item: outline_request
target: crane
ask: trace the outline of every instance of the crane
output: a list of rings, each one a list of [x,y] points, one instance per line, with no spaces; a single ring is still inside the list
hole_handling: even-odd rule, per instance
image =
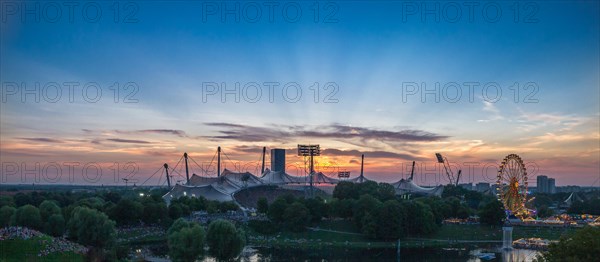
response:
[[[458,185],[462,172],[462,170],[459,170],[457,176],[456,183],[455,181],[455,186],[459,186]]]
[[[444,164],[443,165],[449,180],[450,184],[458,185],[458,182],[460,178],[460,176],[462,172],[463,171],[459,170],[458,175],[458,176],[455,181],[455,177],[453,172],[450,166],[448,159],[442,156],[441,153],[435,153],[438,163]]]

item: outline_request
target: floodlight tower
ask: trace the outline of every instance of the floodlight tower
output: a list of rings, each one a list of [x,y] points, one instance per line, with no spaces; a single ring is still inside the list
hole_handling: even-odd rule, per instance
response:
[[[338,178],[342,179],[346,179],[350,177],[350,171],[339,171],[338,174]]]
[[[129,179],[125,178],[121,179],[124,181],[125,181],[126,187],[127,189]]]
[[[310,158],[310,174],[309,172],[310,184],[311,189],[312,191],[313,183],[314,164],[313,157],[316,156],[320,156],[320,145],[302,145],[298,144],[298,156],[309,156]]]
[[[439,164],[440,163],[443,164],[444,167],[449,180],[449,183],[452,184],[454,183],[454,175],[449,165],[448,159],[444,157],[439,153],[435,153],[437,159]]]

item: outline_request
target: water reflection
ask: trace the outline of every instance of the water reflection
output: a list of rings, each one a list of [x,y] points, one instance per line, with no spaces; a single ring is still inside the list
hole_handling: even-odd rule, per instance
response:
[[[242,260],[251,262],[260,261],[397,261],[396,250],[388,248],[382,249],[363,249],[359,250],[351,249],[325,249],[317,250],[265,248],[257,248],[255,253],[248,255]],[[539,252],[532,250],[515,249],[507,251],[503,250],[500,247],[491,246],[487,247],[440,248],[419,248],[401,249],[400,261],[467,261],[472,262],[487,261],[520,262],[524,261],[528,262],[532,261]],[[496,259],[487,260],[481,259],[478,255],[484,253],[492,253]]]
[[[246,247],[240,260],[249,262],[270,261],[329,261],[333,262],[352,261],[397,261],[397,250],[392,248],[355,249],[337,248],[326,247],[313,249],[289,248]],[[469,246],[454,248],[402,248],[400,252],[400,261],[406,261],[410,262],[417,261],[460,261],[477,262],[484,261],[521,262],[531,262],[539,252],[533,250],[515,249],[506,251],[502,250],[500,246],[490,245],[480,245],[478,246]],[[166,256],[166,246],[157,245],[150,248],[153,254],[157,256],[153,261],[165,261],[156,258]],[[481,254],[493,254],[494,259],[488,260],[480,258]],[[207,262],[217,261],[210,257],[206,257],[200,261]]]

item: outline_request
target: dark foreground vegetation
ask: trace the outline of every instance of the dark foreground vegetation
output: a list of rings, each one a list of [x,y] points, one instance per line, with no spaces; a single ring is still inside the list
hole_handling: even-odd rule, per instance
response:
[[[477,193],[470,195],[465,194],[466,190],[451,188],[444,198],[432,197],[422,197],[414,199],[404,198],[396,196],[394,188],[390,184],[369,182],[359,184],[347,182],[341,182],[334,189],[333,198],[328,200],[318,197],[305,199],[288,195],[280,196],[270,203],[264,198],[258,200],[256,205],[259,212],[266,213],[270,220],[264,221],[250,221],[250,227],[257,232],[265,234],[270,234],[281,231],[300,232],[318,224],[323,219],[332,220],[339,219],[352,221],[355,227],[366,237],[377,240],[393,240],[409,236],[426,236],[434,233],[441,227],[443,219],[452,218],[468,218],[469,216],[480,215],[483,222],[492,225],[501,224],[504,214],[501,204],[494,198]]]
[[[177,261],[192,261],[207,254],[221,261],[236,258],[246,244],[267,246],[282,245],[301,246],[320,245],[325,242],[333,246],[360,248],[391,247],[401,238],[403,246],[436,246],[472,240],[501,240],[501,226],[505,217],[502,205],[495,197],[447,185],[441,198],[410,195],[397,196],[390,184],[370,182],[358,184],[343,182],[337,185],[332,196],[318,195],[309,199],[303,194],[289,194],[284,190],[273,189],[253,200],[256,213],[249,215],[247,222],[213,219],[198,221],[191,215],[198,211],[206,216],[223,214],[240,209],[233,201],[221,203],[200,198],[181,197],[166,204],[162,198],[166,189],[132,188],[118,188],[81,191],[61,190],[50,191],[4,192],[0,197],[0,226],[5,229],[19,227],[44,232],[26,240],[2,239],[2,260],[23,261],[23,252],[38,254],[52,248],[52,243],[80,245],[86,250],[85,255],[71,252],[47,254],[46,259],[75,261],[79,260],[102,261],[131,260],[132,246],[159,243],[168,247],[168,257]],[[563,229],[515,228],[515,238],[534,236],[552,239],[562,238],[560,243],[552,246],[549,251],[538,259],[542,261],[593,261],[594,257],[584,256],[598,250],[598,229]],[[598,198],[591,198],[575,204],[569,210],[592,213],[597,211]],[[466,219],[478,217],[482,225],[445,225],[442,221],[452,218]],[[553,201],[552,196],[539,195],[533,203],[542,209]],[[306,239],[302,243],[293,240]]]
[[[195,211],[205,211],[209,213],[225,212],[238,209],[237,205],[231,202],[223,202],[209,201],[202,198],[182,198],[174,200],[168,207],[162,197],[167,190],[129,189],[120,189],[74,192],[68,190],[58,191],[36,191],[21,193],[0,195],[0,227],[5,228],[12,226],[21,227],[40,231],[51,237],[64,237],[68,240],[89,247],[86,257],[90,260],[115,260],[126,259],[131,250],[130,243],[140,243],[138,237],[130,237],[135,241],[118,241],[129,238],[124,236],[119,240],[118,228],[126,229],[138,226],[169,229],[175,220],[188,216]],[[169,240],[183,242],[191,239],[201,238],[205,235],[193,236],[200,231],[195,230],[191,233],[187,232],[169,235]],[[15,260],[20,256],[13,251],[3,252],[2,259]],[[17,239],[9,242],[3,242],[3,247],[20,243]],[[165,237],[157,237],[157,241],[165,241]],[[172,255],[176,256],[180,253],[173,251]],[[186,235],[185,239],[177,234]],[[140,235],[137,231],[133,235]],[[169,245],[175,247],[179,245]]]

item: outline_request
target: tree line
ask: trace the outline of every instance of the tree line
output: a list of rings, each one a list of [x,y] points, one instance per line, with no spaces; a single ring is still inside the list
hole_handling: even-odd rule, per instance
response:
[[[250,221],[250,227],[259,233],[266,234],[274,233],[280,230],[288,230],[294,232],[300,232],[312,225],[316,225],[322,218],[351,220],[361,233],[370,238],[384,240],[396,239],[408,236],[426,235],[434,233],[441,225],[444,220],[450,218],[467,218],[472,215],[479,215],[483,224],[498,225],[502,223],[505,216],[502,204],[493,197],[487,197],[477,192],[465,190],[459,187],[449,186],[449,190],[443,198],[435,197],[420,197],[412,199],[396,195],[393,187],[389,184],[370,181],[363,183],[340,182],[333,191],[333,198],[328,202],[322,198],[297,198],[291,195],[280,196],[270,203],[264,198],[259,199],[257,203],[257,211],[266,214],[270,221]]]
[[[168,207],[162,197],[167,190],[158,190],[149,192],[144,190],[102,190],[104,191],[75,193],[68,191],[18,193],[12,196],[6,195],[0,197],[0,227],[15,226],[21,226],[35,229],[52,236],[65,236],[72,241],[91,247],[89,256],[110,260],[114,260],[118,256],[126,256],[128,247],[116,246],[116,227],[144,225],[157,225],[168,229],[177,219],[188,216],[195,211],[205,211],[209,213],[224,212],[231,210],[237,210],[238,206],[231,202],[224,202],[210,201],[203,198],[192,198],[184,197],[173,200]]]
[[[232,223],[228,221],[220,219],[211,222],[206,231],[201,225],[180,218],[174,222],[167,232],[168,238],[169,255],[172,260],[177,261],[195,261],[205,254],[205,246],[208,246],[209,254],[218,259],[225,261],[237,257],[245,245],[245,234],[243,230],[239,229]]]

